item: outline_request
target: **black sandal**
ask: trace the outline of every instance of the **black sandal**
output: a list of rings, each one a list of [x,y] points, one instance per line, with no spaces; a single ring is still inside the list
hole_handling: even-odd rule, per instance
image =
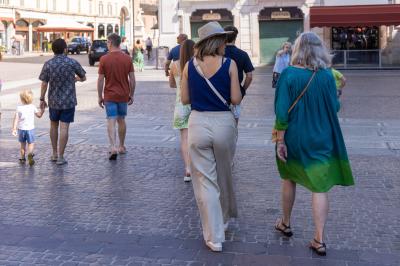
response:
[[[111,153],[110,151],[109,156],[109,160],[116,160],[118,155],[117,153]]]
[[[283,223],[283,219],[281,217],[278,222],[277,220],[276,226],[275,224],[275,229],[280,232],[285,236],[287,237],[291,237],[293,234],[293,233],[290,226],[287,225]],[[281,225],[285,228],[280,228],[280,226]]]
[[[322,243],[315,239],[313,239],[314,242],[320,245],[318,247],[314,247],[312,243],[310,243],[310,247],[317,255],[322,256],[326,256],[326,244],[322,242]]]

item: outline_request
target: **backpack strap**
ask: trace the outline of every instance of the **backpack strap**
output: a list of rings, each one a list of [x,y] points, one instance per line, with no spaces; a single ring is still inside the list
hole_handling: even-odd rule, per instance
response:
[[[317,71],[315,70],[314,70],[312,75],[309,80],[306,86],[301,93],[296,99],[292,105],[290,107],[288,111],[288,115],[289,114],[306,92],[315,76]]]

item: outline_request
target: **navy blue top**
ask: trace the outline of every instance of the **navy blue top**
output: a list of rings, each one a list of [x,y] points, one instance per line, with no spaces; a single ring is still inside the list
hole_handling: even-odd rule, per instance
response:
[[[167,59],[170,60],[176,61],[179,60],[180,56],[180,45],[179,45],[175,46],[175,47],[170,50],[172,51],[170,51]]]
[[[224,105],[220,99],[214,93],[205,80],[197,71],[195,67],[192,59],[189,63],[188,68],[188,80],[189,94],[191,105],[191,109],[202,112],[203,111],[230,111],[228,107]],[[229,71],[231,61],[228,57],[225,61],[215,74],[209,79],[210,81],[221,95],[225,98],[229,105],[230,104],[231,94],[230,92],[231,82]]]
[[[250,59],[247,53],[233,45],[227,45],[225,49],[225,56],[234,60],[237,66],[238,70],[238,75],[242,96],[246,95],[245,94],[245,91],[242,85],[242,82],[244,78],[244,74],[242,73],[248,73],[254,71],[254,68]]]

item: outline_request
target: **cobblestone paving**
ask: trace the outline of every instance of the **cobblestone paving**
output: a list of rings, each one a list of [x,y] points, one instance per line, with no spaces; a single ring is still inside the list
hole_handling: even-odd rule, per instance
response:
[[[364,88],[364,78],[357,78],[358,73],[349,73],[350,84],[341,115],[343,128],[357,186],[345,188],[337,187],[330,192],[331,208],[327,228],[328,257],[319,259],[308,250],[307,245],[313,234],[309,192],[299,187],[292,222],[295,236],[291,239],[283,238],[273,230],[274,221],[280,215],[279,198],[280,182],[275,165],[273,147],[269,141],[269,134],[272,124],[272,92],[262,84],[270,84],[270,77],[258,70],[254,86],[244,102],[245,109],[240,124],[240,136],[234,171],[240,217],[230,224],[222,254],[211,253],[203,244],[199,218],[191,185],[182,181],[183,168],[179,153],[177,134],[170,127],[175,92],[167,88],[166,81],[160,83],[162,72],[140,74],[135,105],[129,110],[128,125],[128,153],[112,163],[106,159],[107,143],[103,111],[95,107],[95,84],[89,81],[79,92],[79,111],[75,122],[71,128],[71,144],[67,149],[68,166],[59,167],[49,162],[48,118],[38,120],[37,164],[33,167],[17,165],[17,141],[9,135],[13,103],[7,102],[0,138],[0,246],[0,265],[295,265],[392,266],[400,264],[400,156],[399,152],[400,130],[399,109],[393,110],[391,105],[380,107],[388,116],[360,105],[357,110],[358,93],[367,94],[366,103],[378,95],[370,94],[376,83]],[[380,92],[390,96],[392,102],[398,101],[400,94],[389,84],[388,91]],[[386,74],[390,84],[399,84],[399,76]],[[8,97],[15,97],[11,89]]]

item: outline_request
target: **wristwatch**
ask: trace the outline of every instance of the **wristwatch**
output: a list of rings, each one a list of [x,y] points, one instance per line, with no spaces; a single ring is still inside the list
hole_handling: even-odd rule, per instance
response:
[[[40,98],[40,101],[44,101],[45,99],[44,98]]]

